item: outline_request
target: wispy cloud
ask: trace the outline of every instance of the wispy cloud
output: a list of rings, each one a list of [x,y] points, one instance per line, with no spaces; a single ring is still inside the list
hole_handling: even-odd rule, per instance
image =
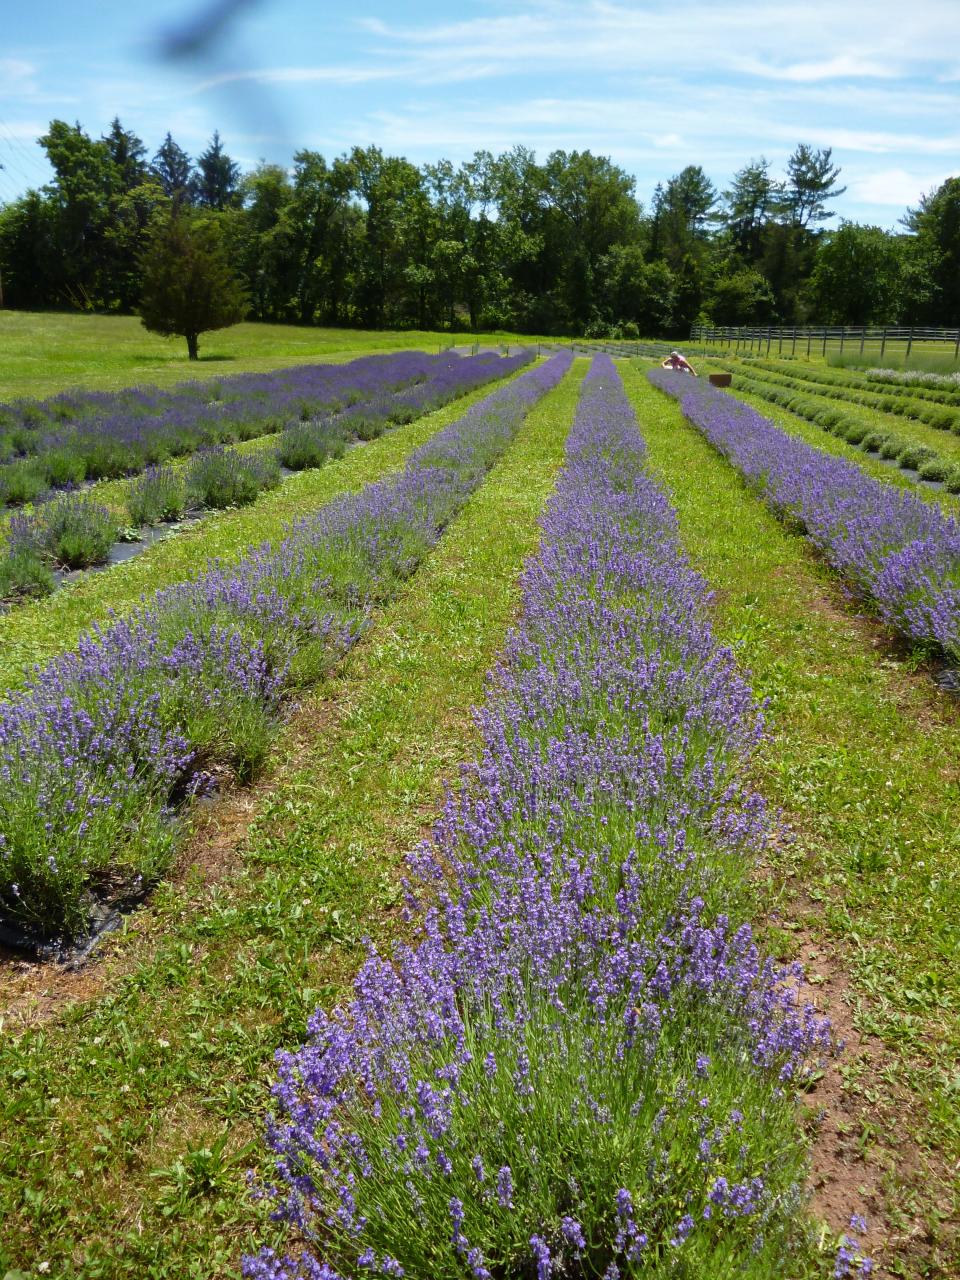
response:
[[[281,67],[230,70],[222,72],[201,81],[191,87],[189,93],[198,94],[224,86],[250,82],[268,86],[276,86],[323,83],[341,85],[353,85],[398,78],[399,71],[385,67],[313,66],[289,66]]]
[[[756,59],[733,59],[733,65],[746,74],[764,78],[803,84],[829,80],[874,79],[898,79],[904,74],[902,66],[849,54],[842,54],[821,60],[795,63],[768,64]]]
[[[877,78],[892,79],[926,71],[960,40],[960,6],[943,0],[921,0],[922,20],[911,25],[908,38],[904,39],[902,7],[887,0],[813,1],[804,6],[768,6],[759,12],[755,3],[740,2],[706,5],[700,0],[653,0],[642,7],[597,1],[574,5],[565,0],[545,0],[510,13],[429,24],[368,17],[357,24],[372,39],[371,54],[383,56],[414,50],[422,63],[441,61],[460,66],[481,61],[495,74],[506,75],[519,63],[566,66],[609,74],[624,71],[678,71],[691,66],[804,83],[833,79]]]

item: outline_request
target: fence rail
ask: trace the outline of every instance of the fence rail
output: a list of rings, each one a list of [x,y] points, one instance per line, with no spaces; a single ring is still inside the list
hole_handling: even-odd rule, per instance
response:
[[[797,354],[798,346],[802,355],[818,351],[825,356],[828,349],[858,351],[862,355],[867,346],[880,348],[879,355],[883,356],[888,347],[900,349],[905,346],[905,360],[909,358],[914,347],[927,347],[933,343],[945,348],[944,354],[951,354],[954,360],[960,361],[960,328],[873,326],[817,326],[777,327],[761,326],[745,327],[696,325],[691,328],[691,342],[712,345],[721,345],[735,350],[762,351],[769,355],[775,346],[778,353]]]

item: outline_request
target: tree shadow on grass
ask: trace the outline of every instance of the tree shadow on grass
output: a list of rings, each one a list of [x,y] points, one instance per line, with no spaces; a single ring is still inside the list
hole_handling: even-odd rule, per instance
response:
[[[204,363],[236,361],[239,357],[235,355],[215,354],[200,355],[197,361],[190,362],[185,355],[160,353],[135,353],[124,356],[125,363],[135,366],[152,365],[181,366],[185,369]]]

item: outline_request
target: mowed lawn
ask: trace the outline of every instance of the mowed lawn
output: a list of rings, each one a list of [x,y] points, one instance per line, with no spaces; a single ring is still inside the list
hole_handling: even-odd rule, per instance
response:
[[[453,341],[459,345],[480,340],[488,344],[528,344],[537,340],[507,334],[481,335],[408,331],[366,331],[277,324],[245,323],[200,336],[200,361],[189,362],[184,338],[164,338],[147,332],[137,317],[0,311],[0,401],[21,397],[45,397],[72,387],[106,390],[139,383],[170,386],[179,382],[327,360],[343,360],[378,352],[410,348],[435,352]]]

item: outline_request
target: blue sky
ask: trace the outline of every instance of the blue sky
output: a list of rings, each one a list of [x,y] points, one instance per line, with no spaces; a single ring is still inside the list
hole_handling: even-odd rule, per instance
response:
[[[134,0],[9,0],[0,52],[0,201],[50,176],[36,139],[52,117],[77,120],[93,135],[105,130],[114,114],[143,137],[152,154],[167,130],[194,155],[218,126],[230,154],[248,168],[262,158],[285,164],[300,145],[333,156],[356,144],[375,144],[418,163],[443,157],[458,161],[483,148],[498,152],[521,143],[543,156],[555,148],[604,152],[637,178],[637,196],[647,204],[654,185],[690,163],[700,163],[721,189],[739,166],[763,153],[779,171],[798,140],[832,148],[849,190],[835,206],[841,216],[891,227],[921,193],[960,170],[960,0],[835,0],[769,7],[752,0],[687,1],[462,0],[455,6],[434,1],[210,0],[147,5]],[[207,42],[190,41],[200,19],[215,30]]]

